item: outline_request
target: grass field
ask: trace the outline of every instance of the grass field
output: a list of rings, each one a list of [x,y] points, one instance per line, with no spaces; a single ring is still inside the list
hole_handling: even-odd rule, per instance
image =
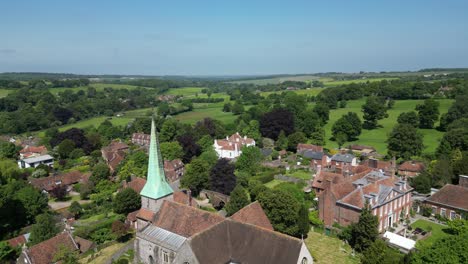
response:
[[[307,171],[299,170],[298,170],[291,173],[287,172],[287,174],[285,175],[300,179],[305,180],[310,180],[312,177],[312,173]]]
[[[236,116],[229,112],[222,112],[222,107],[202,108],[196,108],[190,112],[184,112],[174,117],[183,123],[193,124],[202,119],[208,117],[219,120],[225,124],[229,123],[233,123],[237,116]]]
[[[275,179],[269,182],[264,184],[266,187],[271,189],[280,184],[284,182],[286,181],[284,181]]]
[[[324,84],[326,87],[330,87],[348,84],[355,83],[365,83],[369,81],[370,82],[375,82],[385,80],[394,80],[399,78],[370,78],[368,79],[362,79],[350,80],[338,81],[334,81],[324,82]]]
[[[0,98],[5,97],[10,93],[14,91],[14,90],[5,89],[1,88],[0,91]]]
[[[396,120],[400,113],[414,110],[415,106],[423,102],[423,100],[396,100],[393,108],[388,111],[389,117],[379,121],[380,128],[372,130],[363,130],[357,141],[347,143],[367,145],[373,146],[381,153],[386,153],[386,139],[396,123]],[[324,127],[326,135],[326,147],[331,148],[337,148],[338,146],[336,142],[329,140],[332,134],[331,129],[333,125],[340,117],[348,112],[355,112],[362,118],[361,106],[365,103],[365,99],[348,101],[346,108],[335,109],[330,111],[330,120]],[[425,152],[429,153],[434,152],[438,145],[443,133],[433,129],[421,129],[421,131],[424,136]],[[441,114],[446,112],[454,100],[442,99],[444,100],[438,100],[440,104],[439,111],[440,109]]]
[[[326,88],[309,88],[311,89],[300,90],[292,91],[299,95],[315,96],[319,94],[321,91],[325,89]],[[275,91],[273,92],[261,92],[260,95],[266,97],[271,94],[277,93],[279,94],[285,91]]]
[[[421,219],[413,223],[411,226],[414,230],[416,228],[420,228],[426,231],[431,231],[431,235],[425,239],[421,240],[418,241],[416,246],[419,247],[424,246],[428,246],[432,245],[432,243],[438,239],[444,237],[450,236],[452,235],[448,233],[443,230],[448,228],[447,227],[436,223]]]
[[[352,250],[349,245],[343,244],[345,243],[336,238],[330,237],[323,234],[311,231],[305,241],[305,243],[311,254],[314,259],[314,263],[322,263],[326,264],[330,263],[349,264],[360,263],[360,258],[351,254]]]
[[[201,91],[204,88],[198,87],[183,87],[181,88],[172,88],[168,90],[165,94],[172,95],[192,96],[194,96],[198,93],[200,95],[202,94]]]
[[[277,84],[286,81],[296,81],[309,82],[313,80],[318,80],[324,83],[326,87],[338,86],[339,85],[354,83],[361,83],[369,81],[372,82],[376,81],[397,79],[399,78],[375,78],[357,79],[353,80],[337,81],[331,78],[322,78],[317,76],[311,75],[302,75],[300,76],[293,76],[279,77],[263,79],[249,80],[233,81],[233,83],[239,83],[237,84],[246,83],[260,85],[273,84]]]

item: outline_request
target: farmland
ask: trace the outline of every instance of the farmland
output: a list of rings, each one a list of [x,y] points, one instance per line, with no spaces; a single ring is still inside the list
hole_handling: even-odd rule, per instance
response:
[[[14,91],[15,90],[4,89],[0,89],[0,98],[5,97],[10,93]]]
[[[258,85],[277,84],[281,83],[285,81],[295,81],[310,82],[314,80],[320,81],[324,83],[325,87],[331,87],[336,86],[353,83],[358,83],[373,82],[385,80],[393,80],[398,78],[389,77],[387,78],[368,78],[349,80],[337,80],[330,78],[325,78],[312,75],[302,75],[300,76],[291,76],[279,77],[263,79],[243,80],[239,81],[233,81],[232,83],[242,84],[243,83],[254,84]]]

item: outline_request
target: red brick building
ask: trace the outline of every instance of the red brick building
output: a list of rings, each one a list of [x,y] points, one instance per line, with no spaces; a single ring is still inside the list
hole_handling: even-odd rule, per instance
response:
[[[346,226],[359,220],[360,213],[366,202],[370,205],[373,214],[379,217],[379,231],[381,232],[400,220],[400,216],[407,217],[411,206],[411,188],[407,183],[392,176],[387,176],[383,173],[379,171],[367,171],[369,170],[347,177],[335,184],[333,180],[326,179],[322,186],[323,190],[318,197],[319,201],[319,216],[324,222],[326,226],[331,226],[335,223]]]
[[[180,179],[184,174],[185,170],[184,164],[180,159],[176,159],[171,161],[168,160],[164,160],[164,169],[166,177],[167,180],[171,183]]]
[[[407,177],[414,177],[420,174],[425,168],[425,167],[424,163],[415,161],[407,161],[398,166],[398,175],[404,176]]]
[[[315,152],[322,152],[323,154],[323,147],[321,146],[310,144],[304,144],[300,143],[297,145],[297,149],[296,153],[302,155],[303,155],[303,152],[307,151],[307,150]]]
[[[451,220],[457,219],[468,216],[468,176],[460,175],[459,181],[459,185],[455,185],[449,184],[446,185],[436,193],[432,195],[432,196],[425,200],[425,205],[431,207],[433,215],[440,215],[447,218]]]
[[[147,147],[150,145],[150,136],[149,134],[139,133],[133,133],[131,141],[134,144],[142,146]]]
[[[127,151],[128,153],[129,146],[126,144],[122,142],[112,141],[111,144],[101,149],[102,156],[109,168],[111,173],[114,173],[120,163],[125,158]]]
[[[59,175],[40,178],[35,178],[30,180],[29,183],[38,189],[42,191],[49,192],[58,186],[69,186],[73,184],[80,183],[84,183],[88,181],[91,174],[89,173],[83,173],[79,171],[72,171],[67,173]]]

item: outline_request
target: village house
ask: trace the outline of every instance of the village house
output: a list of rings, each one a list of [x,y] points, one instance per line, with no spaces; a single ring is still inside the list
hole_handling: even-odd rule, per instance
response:
[[[375,148],[371,146],[359,145],[351,145],[346,149],[361,155],[362,156],[369,156],[376,153],[376,149]]]
[[[17,263],[34,264],[44,264],[57,263],[54,258],[61,248],[64,247],[72,251],[75,251],[79,253],[84,253],[91,249],[95,246],[93,242],[79,237],[74,237],[69,231],[64,231],[49,239],[35,245],[29,248],[24,247],[20,256]]]
[[[50,192],[55,188],[59,186],[64,186],[68,187],[66,191],[71,191],[71,185],[78,183],[87,183],[91,174],[89,173],[83,173],[79,171],[74,171],[63,174],[54,176],[56,175],[40,178],[31,178],[29,182],[32,185],[36,188],[44,192]]]
[[[176,159],[171,161],[167,160],[164,160],[164,169],[166,177],[167,180],[171,183],[181,179],[184,174],[185,169],[184,164],[180,159]]]
[[[131,141],[133,144],[138,145],[144,147],[148,147],[150,144],[150,136],[149,134],[139,133],[133,133]]]
[[[398,175],[406,177],[414,177],[420,174],[425,168],[425,166],[423,162],[413,161],[407,161],[398,166]]]
[[[160,101],[165,102],[174,102],[177,98],[177,96],[175,95],[160,95],[156,98]]]
[[[369,171],[367,170],[353,175],[336,183],[332,180],[327,179],[322,185],[323,190],[318,197],[319,203],[319,216],[326,226],[331,226],[335,223],[345,226],[358,221],[360,213],[363,207],[368,204],[373,214],[377,216],[379,220],[378,231],[382,232],[396,223],[401,219],[407,217],[412,206],[411,193],[412,189],[407,183],[393,176],[387,176],[383,173],[379,171]]]
[[[28,145],[21,149],[19,153],[20,155],[20,159],[30,158],[32,157],[36,157],[47,154],[48,151],[46,147],[45,146],[41,146],[35,147],[37,146],[30,146]]]
[[[365,166],[372,169],[381,171],[382,173],[383,171],[386,176],[394,175],[396,171],[396,162],[394,158],[390,161],[384,161],[373,158],[370,158],[365,160],[360,163],[361,166]]]
[[[123,142],[113,141],[112,143],[107,146],[101,149],[102,156],[104,160],[107,164],[110,170],[111,174],[113,174],[116,170],[121,161],[124,160],[129,148],[129,146]]]
[[[297,148],[296,153],[299,155],[303,155],[305,151],[320,152],[324,153],[323,152],[323,147],[321,146],[310,144],[308,144],[298,143],[296,150]]]
[[[255,140],[250,138],[240,136],[238,132],[228,137],[227,135],[225,139],[214,139],[214,148],[219,158],[223,158],[232,159],[239,157],[242,153],[241,149],[245,146],[255,146]]]
[[[28,158],[21,159],[18,161],[18,165],[20,169],[29,168],[35,168],[42,164],[47,165],[45,166],[53,167],[54,159],[51,155],[46,154],[46,155],[37,156]]]
[[[12,248],[21,247],[27,243],[29,241],[30,233],[26,233],[10,239],[8,240],[7,241],[7,242]]]
[[[437,192],[425,200],[424,204],[432,209],[432,215],[439,215],[447,218],[451,220],[458,219],[468,215],[468,176],[460,175],[459,178],[459,185],[447,184],[443,187]]]

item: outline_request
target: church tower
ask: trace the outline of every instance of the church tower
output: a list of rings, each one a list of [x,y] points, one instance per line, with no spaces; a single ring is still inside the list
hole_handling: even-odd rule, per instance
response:
[[[156,213],[161,206],[163,200],[173,200],[173,191],[166,179],[163,164],[162,158],[159,147],[159,144],[155,127],[154,118],[151,124],[151,131],[149,151],[149,158],[146,184],[140,193],[141,197],[142,205],[142,209],[146,209]]]

